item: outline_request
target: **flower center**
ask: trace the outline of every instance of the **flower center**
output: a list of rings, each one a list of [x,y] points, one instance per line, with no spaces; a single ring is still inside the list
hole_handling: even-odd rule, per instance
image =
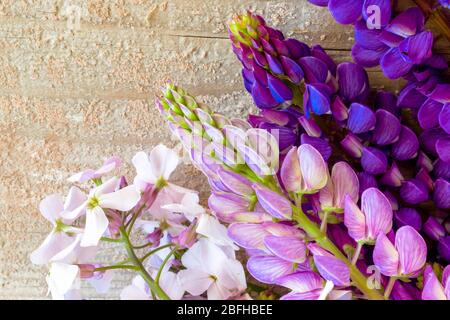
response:
[[[99,204],[99,200],[98,198],[94,196],[95,197],[90,198],[88,203],[87,206],[90,209],[92,209],[98,206]]]

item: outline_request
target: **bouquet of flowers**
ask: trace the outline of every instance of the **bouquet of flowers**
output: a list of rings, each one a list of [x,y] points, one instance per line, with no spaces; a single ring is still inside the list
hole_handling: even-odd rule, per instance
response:
[[[169,178],[179,162],[178,153],[162,145],[156,146],[149,155],[140,151],[131,159],[137,173],[131,185],[124,176],[106,178],[108,174],[119,167],[121,161],[115,157],[108,159],[98,170],[86,170],[71,177],[72,186],[65,200],[59,195],[48,196],[40,203],[40,212],[54,225],[51,233],[31,256],[32,263],[49,265],[47,282],[53,298],[81,298],[80,283],[84,279],[101,292],[107,291],[114,272],[123,269],[137,273],[130,286],[123,288],[121,299],[281,299],[285,300],[366,299],[450,299],[450,135],[450,85],[445,78],[446,60],[432,52],[433,34],[425,29],[423,12],[416,7],[395,14],[390,1],[311,1],[315,5],[327,6],[338,23],[354,24],[356,42],[352,50],[354,61],[336,64],[320,45],[311,47],[267,25],[262,17],[251,12],[234,17],[228,26],[232,49],[241,63],[243,82],[260,112],[245,119],[231,119],[212,110],[175,84],[167,84],[156,103],[171,132],[178,138],[193,164],[207,177],[211,191],[207,208],[201,206],[197,193],[170,183]],[[388,91],[372,92],[365,69],[378,64],[388,78],[404,77],[409,82],[398,96]],[[112,264],[101,264],[95,257],[103,242],[123,247],[124,259]],[[371,28],[372,18],[367,11],[375,7],[379,9],[378,28]]]

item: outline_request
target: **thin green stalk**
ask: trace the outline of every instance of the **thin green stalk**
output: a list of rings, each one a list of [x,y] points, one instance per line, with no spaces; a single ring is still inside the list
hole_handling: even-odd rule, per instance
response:
[[[106,237],[101,237],[101,239],[99,240],[106,242],[120,243],[123,241],[120,239],[114,239]]]
[[[161,250],[169,247],[173,245],[174,244],[167,244],[162,246],[161,246],[147,253],[141,258],[140,257],[141,262],[143,262],[149,257],[155,253]]]
[[[129,221],[125,224],[125,228],[129,231],[127,232],[130,233],[138,217],[142,211],[145,207],[145,204],[143,204],[138,210],[138,211],[134,213],[130,221]]]
[[[95,267],[94,271],[99,272],[108,270],[119,269],[125,269],[138,270],[136,266],[128,265],[111,265],[113,266],[108,266],[96,268]]]
[[[133,250],[133,247],[128,237],[128,234],[123,226],[119,228],[119,229],[124,242],[124,245],[131,262],[135,265],[141,277],[145,280],[149,287],[151,291],[155,293],[160,299],[165,300],[170,300],[170,297],[160,288],[158,284],[156,284],[143,265],[140,259],[138,258]]]
[[[149,242],[147,243],[142,245],[134,246],[133,245],[133,249],[142,249],[147,247],[153,245],[153,242]]]
[[[371,300],[383,300],[383,296],[378,290],[369,288],[367,284],[367,280],[365,277],[345,256],[323,232],[321,232],[319,227],[307,217],[299,207],[293,205],[293,211],[294,213],[293,218],[298,224],[318,245],[332,253],[335,257],[343,261],[349,267],[351,279],[355,286]]]
[[[158,285],[159,285],[159,281],[163,270],[165,266],[169,260],[172,255],[178,250],[178,247],[174,247],[171,252],[166,256],[159,269],[157,275],[155,279],[155,283]]]
[[[386,300],[390,298],[389,297],[391,293],[395,283],[397,279],[398,278],[392,277],[391,277],[387,285],[384,295],[384,297]]]

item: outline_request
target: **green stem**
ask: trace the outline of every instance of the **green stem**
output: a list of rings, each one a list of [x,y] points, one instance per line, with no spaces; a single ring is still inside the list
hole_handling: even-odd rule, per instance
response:
[[[145,207],[145,204],[143,204],[138,210],[138,211],[134,213],[130,221],[128,221],[125,225],[125,229],[126,227],[128,231],[128,235],[130,233],[138,217],[142,211]]]
[[[389,297],[391,293],[395,283],[397,279],[398,278],[392,277],[389,280],[388,284],[385,290],[384,297],[386,300],[390,298]]]
[[[299,207],[293,206],[293,218],[304,231],[320,246],[324,249],[330,252],[337,258],[343,261],[350,268],[350,276],[355,286],[371,300],[383,300],[383,297],[378,290],[369,288],[367,284],[367,280],[363,274],[358,270],[334,244],[320,229],[317,225],[308,218]]]
[[[141,245],[137,246],[133,246],[133,249],[142,249],[147,247],[153,245],[153,242],[148,242],[148,243]]]
[[[166,256],[159,269],[157,275],[155,279],[155,282],[158,286],[159,284],[159,282],[162,272],[163,269],[169,260],[170,258],[178,249],[176,246],[175,248],[173,248],[171,252]]]
[[[106,242],[108,242],[119,243],[123,241],[120,239],[114,239],[106,237],[101,237],[101,239],[99,240]]]
[[[168,247],[172,246],[174,244],[168,244],[161,246],[145,254],[140,260],[142,262],[143,262],[149,257],[153,254],[159,251]]]
[[[155,293],[160,299],[165,300],[170,300],[170,297],[160,288],[158,284],[156,284],[143,265],[140,259],[138,258],[133,250],[133,247],[128,237],[128,234],[123,226],[119,228],[121,235],[123,239],[124,245],[130,260],[136,267],[141,277],[145,280],[149,287],[151,291]]]
[[[137,268],[136,266],[128,265],[111,265],[113,266],[108,266],[96,268],[95,267],[94,271],[98,271],[99,272],[108,270],[119,269],[126,269],[137,270]]]

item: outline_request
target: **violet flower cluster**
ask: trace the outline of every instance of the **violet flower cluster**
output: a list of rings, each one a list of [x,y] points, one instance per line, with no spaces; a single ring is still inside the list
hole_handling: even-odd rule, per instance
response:
[[[201,206],[196,192],[170,183],[169,178],[179,162],[177,152],[159,144],[148,154],[140,151],[131,159],[137,173],[132,184],[128,184],[124,176],[106,178],[107,174],[119,167],[122,162],[116,157],[109,158],[99,170],[88,169],[69,178],[70,182],[75,183],[64,200],[60,194],[53,194],[42,200],[39,207],[42,214],[54,227],[40,247],[31,254],[31,261],[37,265],[47,265],[49,269],[47,280],[49,291],[54,299],[83,299],[81,283],[85,280],[100,293],[107,293],[115,272],[126,270],[136,274],[131,284],[122,289],[120,299],[144,300],[159,299],[249,299],[245,294],[246,282],[243,266],[235,257],[236,246],[228,236],[226,227],[220,223],[216,217]],[[101,243],[109,243],[123,248],[125,258],[112,264],[101,262],[98,258],[99,253],[109,250]]]
[[[435,134],[432,140],[428,131],[423,132],[419,138],[416,134],[417,129],[410,121],[411,116],[399,107],[399,101],[404,101],[404,97],[383,91],[377,92],[373,100],[373,107],[369,105],[369,84],[367,74],[363,68],[356,64],[345,62],[336,66],[331,58],[324,53],[318,58],[307,56],[309,47],[293,39],[285,39],[280,31],[262,32],[252,30],[274,30],[267,26],[262,18],[250,13],[234,18],[230,25],[230,36],[234,51],[243,65],[243,76],[245,85],[257,104],[261,97],[259,88],[256,92],[255,87],[265,86],[261,79],[273,77],[280,81],[278,87],[284,86],[295,92],[303,92],[303,111],[291,100],[286,100],[281,103],[290,107],[283,109],[283,105],[271,105],[272,109],[261,109],[260,115],[249,115],[249,122],[254,126],[278,133],[280,143],[286,151],[291,145],[312,144],[330,164],[343,159],[349,161],[357,171],[361,192],[370,187],[379,187],[389,199],[395,211],[396,226],[410,225],[417,230],[423,230],[431,240],[437,241],[436,245],[440,258],[445,261],[450,261],[450,256],[448,228],[450,223],[448,216],[450,189],[448,170],[450,163],[436,156],[429,146],[433,145],[440,146],[440,152],[448,157],[450,153],[444,142],[447,138],[443,135]],[[253,50],[257,50],[255,43],[268,41],[265,47],[260,46],[260,54],[267,56],[272,54],[271,61],[282,60],[280,53],[269,53],[264,49],[272,43],[272,38],[266,34],[276,34],[275,43],[298,43],[297,47],[303,47],[304,57],[297,57],[290,65],[295,65],[294,69],[303,71],[297,73],[306,75],[315,73],[316,77],[306,77],[295,85],[284,75],[275,72],[270,65],[259,65],[256,54],[246,54],[243,60],[243,52],[249,52],[248,44],[252,42]],[[268,83],[268,99],[275,99],[277,90]],[[292,138],[286,139],[286,130],[292,136],[300,135],[297,139]],[[256,75],[254,83],[248,83],[249,75]],[[305,59],[315,62],[308,65],[301,62]],[[297,123],[292,111],[296,111]],[[432,113],[426,112],[430,118]]]
[[[229,119],[198,102],[182,89],[169,84],[157,105],[162,114],[168,121],[169,127],[189,153],[192,161],[208,178],[212,193],[209,199],[209,206],[219,219],[229,224],[228,235],[248,254],[247,269],[254,279],[268,285],[268,289],[259,293],[260,297],[278,296],[282,299],[350,299],[360,297],[371,299],[414,299],[435,291],[431,286],[423,286],[422,273],[427,263],[427,246],[423,238],[416,229],[407,224],[393,231],[393,211],[390,199],[376,187],[369,187],[360,194],[360,183],[357,175],[346,161],[335,162],[330,171],[322,154],[312,145],[307,143],[291,147],[279,165],[280,151],[277,138],[266,130],[252,127],[242,120]]]
[[[445,162],[449,162],[450,120],[450,84],[445,75],[448,65],[444,57],[433,52],[434,34],[425,28],[425,16],[419,7],[412,7],[395,15],[391,6],[391,0],[369,1],[320,1],[310,0],[311,3],[322,6],[327,6],[336,21],[343,24],[353,24],[355,29],[355,43],[352,48],[352,55],[355,62],[365,67],[371,67],[380,65],[383,72],[388,78],[395,79],[402,77],[409,81],[398,96],[397,107],[410,109],[424,131],[421,135],[423,145],[429,153]],[[376,6],[379,10],[380,18],[376,26],[368,14],[370,6]],[[448,2],[442,1],[442,7],[448,7]],[[447,22],[444,26],[445,31],[450,28]],[[440,162],[438,166],[446,166]]]

